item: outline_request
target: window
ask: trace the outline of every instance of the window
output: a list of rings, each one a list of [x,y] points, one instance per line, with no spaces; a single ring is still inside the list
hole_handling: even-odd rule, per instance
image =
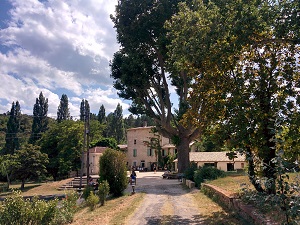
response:
[[[204,167],[205,166],[215,167],[215,163],[204,163]]]
[[[150,148],[147,148],[147,156],[153,156],[154,154],[154,150]]]
[[[241,163],[241,168],[244,168],[244,163]]]
[[[137,149],[133,149],[133,157],[137,157]]]
[[[227,171],[234,171],[234,164],[232,163],[227,163]]]
[[[137,139],[134,139],[134,143],[135,145],[137,141],[135,140]]]
[[[162,156],[166,156],[166,150],[164,148],[162,151]]]

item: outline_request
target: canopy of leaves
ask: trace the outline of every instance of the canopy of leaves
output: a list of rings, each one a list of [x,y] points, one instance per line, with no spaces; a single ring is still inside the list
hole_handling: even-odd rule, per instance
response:
[[[42,137],[39,143],[42,152],[47,154],[49,158],[49,163],[47,166],[47,170],[53,177],[55,179],[62,176],[67,175],[69,171],[75,171],[80,169],[80,159],[83,146],[83,135],[84,127],[82,122],[78,121],[66,120],[59,123],[52,124],[47,131]]]
[[[191,140],[200,134],[200,128],[196,128],[193,123],[181,123],[180,121],[189,105],[186,101],[188,96],[188,91],[191,86],[192,80],[186,76],[185,71],[173,71],[169,74],[166,73],[167,46],[169,43],[167,36],[167,31],[164,25],[166,21],[172,17],[178,10],[178,1],[163,0],[159,1],[134,0],[130,1],[123,0],[118,2],[116,9],[116,15],[112,17],[117,33],[117,38],[122,47],[119,51],[115,53],[111,66],[111,75],[114,79],[114,86],[118,91],[119,97],[133,101],[129,110],[134,114],[143,114],[153,118],[161,134],[169,138],[177,137],[181,141],[177,143],[178,154],[178,169],[183,171],[189,166],[189,160],[188,145]],[[173,105],[170,99],[170,84],[174,85],[179,99],[179,108],[174,115],[172,109]]]
[[[274,181],[276,170],[274,160],[276,153],[276,133],[280,132],[283,126],[291,126],[295,132],[299,127],[299,111],[299,75],[299,46],[295,44],[299,42],[299,26],[299,1],[252,1],[248,2],[232,0],[228,1],[215,1],[195,1],[192,6],[182,3],[179,12],[167,25],[169,35],[172,40],[169,53],[170,59],[168,63],[176,70],[185,70],[195,81],[190,97],[191,109],[187,115],[192,118],[199,117],[199,121],[204,118],[198,111],[203,108],[203,94],[215,104],[205,108],[212,116],[218,111],[215,121],[230,139],[231,146],[239,148],[248,156],[250,167],[253,184],[257,183],[259,173]],[[253,161],[255,155],[264,166],[261,170]],[[274,193],[274,183],[265,186],[268,193]],[[283,26],[290,28],[289,32],[284,30]],[[262,191],[262,187],[256,185],[257,189]]]
[[[40,148],[39,146],[36,146],[29,144],[20,149],[15,154],[15,161],[11,169],[12,169],[12,175],[15,179],[19,179],[22,181],[21,190],[22,188],[23,190],[26,179],[33,178],[37,178],[48,171],[46,171],[46,166],[49,161],[48,160],[47,154],[41,153]]]

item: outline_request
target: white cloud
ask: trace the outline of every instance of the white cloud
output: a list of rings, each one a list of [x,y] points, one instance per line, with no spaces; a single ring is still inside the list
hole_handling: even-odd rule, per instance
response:
[[[70,99],[69,103],[71,114],[79,115],[81,99],[89,99],[91,108],[98,112],[100,105],[104,105],[108,111],[115,109],[117,104],[121,102],[112,86],[113,81],[110,77],[109,61],[118,48],[115,31],[109,16],[114,10],[117,0],[68,0],[64,1],[58,0],[39,1],[35,0],[10,0],[13,7],[10,12],[11,18],[8,18],[8,27],[0,30],[0,75],[5,85],[0,91],[1,110],[10,109],[12,101],[19,100],[24,113],[32,114],[32,108],[41,90],[49,102],[49,114],[55,117],[61,94],[66,93]],[[7,46],[9,51],[1,51],[1,46]],[[122,103],[123,110],[128,108],[127,103]]]

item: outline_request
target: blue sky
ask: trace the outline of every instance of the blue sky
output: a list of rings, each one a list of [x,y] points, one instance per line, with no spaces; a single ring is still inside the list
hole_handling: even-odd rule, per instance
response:
[[[103,104],[107,114],[114,111],[118,103],[122,105],[124,117],[129,115],[128,108],[130,103],[119,98],[116,91],[113,87],[113,80],[110,76],[109,62],[119,47],[116,40],[116,33],[109,15],[113,14],[118,0],[0,0],[0,78],[1,82],[0,95],[0,113],[4,113],[10,110],[12,102],[19,101],[22,113],[32,115],[33,106],[41,91],[48,100],[49,106],[48,116],[56,118],[57,110],[62,94],[68,94],[70,112],[73,117],[79,117],[81,99],[88,99],[92,112],[97,114],[101,105]],[[177,103],[177,98],[172,95],[173,101]],[[174,87],[170,91],[174,93]]]
[[[49,116],[56,117],[57,108],[62,94],[66,94],[69,98],[69,104],[71,115],[75,117],[79,115],[80,101],[87,98],[93,113],[97,113],[101,105],[105,106],[107,113],[114,111],[118,103],[121,103],[125,115],[129,105],[117,96],[116,91],[112,86],[113,81],[110,77],[109,61],[119,47],[116,41],[116,34],[109,16],[113,14],[117,0],[50,0],[46,1],[30,0],[0,0],[0,77],[1,81],[0,96],[0,114],[10,110],[12,102],[19,101],[21,106],[22,113],[31,114],[35,100],[41,91],[49,102]]]

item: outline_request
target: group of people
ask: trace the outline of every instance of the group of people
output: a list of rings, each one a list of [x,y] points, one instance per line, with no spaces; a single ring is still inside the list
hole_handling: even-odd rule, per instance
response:
[[[91,176],[89,176],[88,183],[88,185],[94,188],[94,191],[98,190],[99,184],[97,181],[95,183],[94,180]]]

